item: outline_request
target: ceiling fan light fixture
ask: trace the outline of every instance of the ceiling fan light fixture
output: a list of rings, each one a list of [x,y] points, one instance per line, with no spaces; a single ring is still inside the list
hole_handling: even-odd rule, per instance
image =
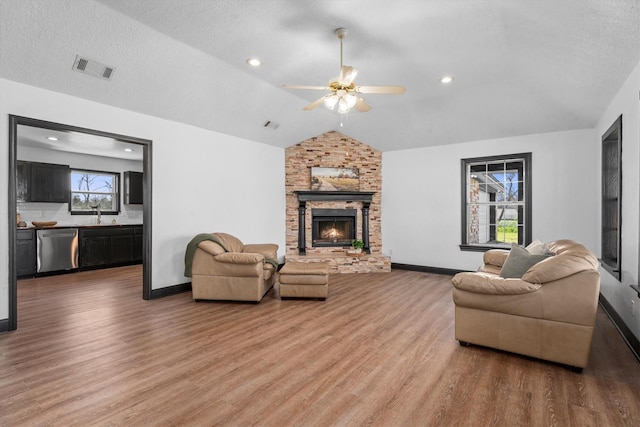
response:
[[[337,104],[339,113],[345,113],[349,112],[351,108],[355,106],[358,100],[357,96],[352,93],[347,93],[344,91],[338,91],[334,94],[325,96],[323,101],[326,108],[330,110],[334,110]]]
[[[342,114],[348,112],[350,108],[349,108],[346,100],[342,97],[341,97],[338,102],[338,112]]]
[[[350,109],[354,107],[357,101],[357,96],[352,93],[349,93],[344,97],[347,105],[348,109]]]
[[[334,94],[335,95],[330,95],[325,97],[324,100],[324,106],[330,110],[334,110],[335,107],[338,102],[339,98],[338,96]]]

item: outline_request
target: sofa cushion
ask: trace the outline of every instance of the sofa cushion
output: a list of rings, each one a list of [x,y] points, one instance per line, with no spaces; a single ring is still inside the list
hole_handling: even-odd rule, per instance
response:
[[[538,265],[533,266],[523,274],[522,279],[528,282],[542,284],[548,283],[563,279],[581,272],[594,269],[589,257],[585,257],[583,253],[579,252],[576,254],[570,252],[566,252],[555,256]]]
[[[530,254],[526,248],[521,247],[516,244],[512,244],[511,250],[500,272],[500,276],[504,278],[520,278],[534,265],[552,255],[551,253],[541,254]]]

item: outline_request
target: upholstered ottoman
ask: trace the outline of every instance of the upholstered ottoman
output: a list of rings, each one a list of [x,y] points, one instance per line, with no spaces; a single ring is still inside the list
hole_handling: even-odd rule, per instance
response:
[[[327,263],[321,262],[308,263],[298,262],[285,263],[279,273],[280,293],[280,298],[318,298],[324,300],[328,294],[328,267]]]

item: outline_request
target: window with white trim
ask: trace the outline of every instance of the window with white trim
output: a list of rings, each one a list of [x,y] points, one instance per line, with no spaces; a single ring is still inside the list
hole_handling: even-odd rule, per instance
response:
[[[512,243],[525,245],[531,242],[531,153],[462,159],[462,240],[461,249],[482,251],[492,248],[510,248]]]
[[[72,214],[95,214],[99,206],[102,214],[115,215],[119,214],[120,202],[119,192],[120,186],[120,173],[72,169],[71,174],[71,197],[70,210]]]

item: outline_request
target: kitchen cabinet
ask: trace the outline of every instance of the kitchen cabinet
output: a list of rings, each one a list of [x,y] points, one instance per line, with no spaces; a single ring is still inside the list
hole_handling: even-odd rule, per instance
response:
[[[17,202],[25,202],[29,201],[29,191],[30,163],[23,161],[17,161],[16,168],[16,198]]]
[[[80,259],[79,263],[81,268],[106,266],[111,263],[111,236],[105,235],[94,235],[91,231],[81,230],[80,233]]]
[[[127,234],[111,236],[111,263],[116,264],[132,262],[133,261],[134,243],[133,229],[127,229],[128,233]]]
[[[35,233],[33,229],[26,230],[17,230],[16,241],[16,274],[18,277],[25,276],[31,276],[35,274],[36,270],[36,248]]]
[[[65,165],[19,161],[18,160],[16,172],[16,182],[17,200],[27,202],[43,202],[68,203],[70,198],[70,167]]]
[[[130,171],[126,171],[124,174],[125,191],[124,198],[124,204],[143,204],[143,173]]]
[[[122,226],[108,227],[90,227],[80,229],[80,268],[99,268],[112,266],[138,263],[142,261],[141,251],[139,259],[136,256],[136,245],[135,232],[137,228],[143,229],[141,226]]]

